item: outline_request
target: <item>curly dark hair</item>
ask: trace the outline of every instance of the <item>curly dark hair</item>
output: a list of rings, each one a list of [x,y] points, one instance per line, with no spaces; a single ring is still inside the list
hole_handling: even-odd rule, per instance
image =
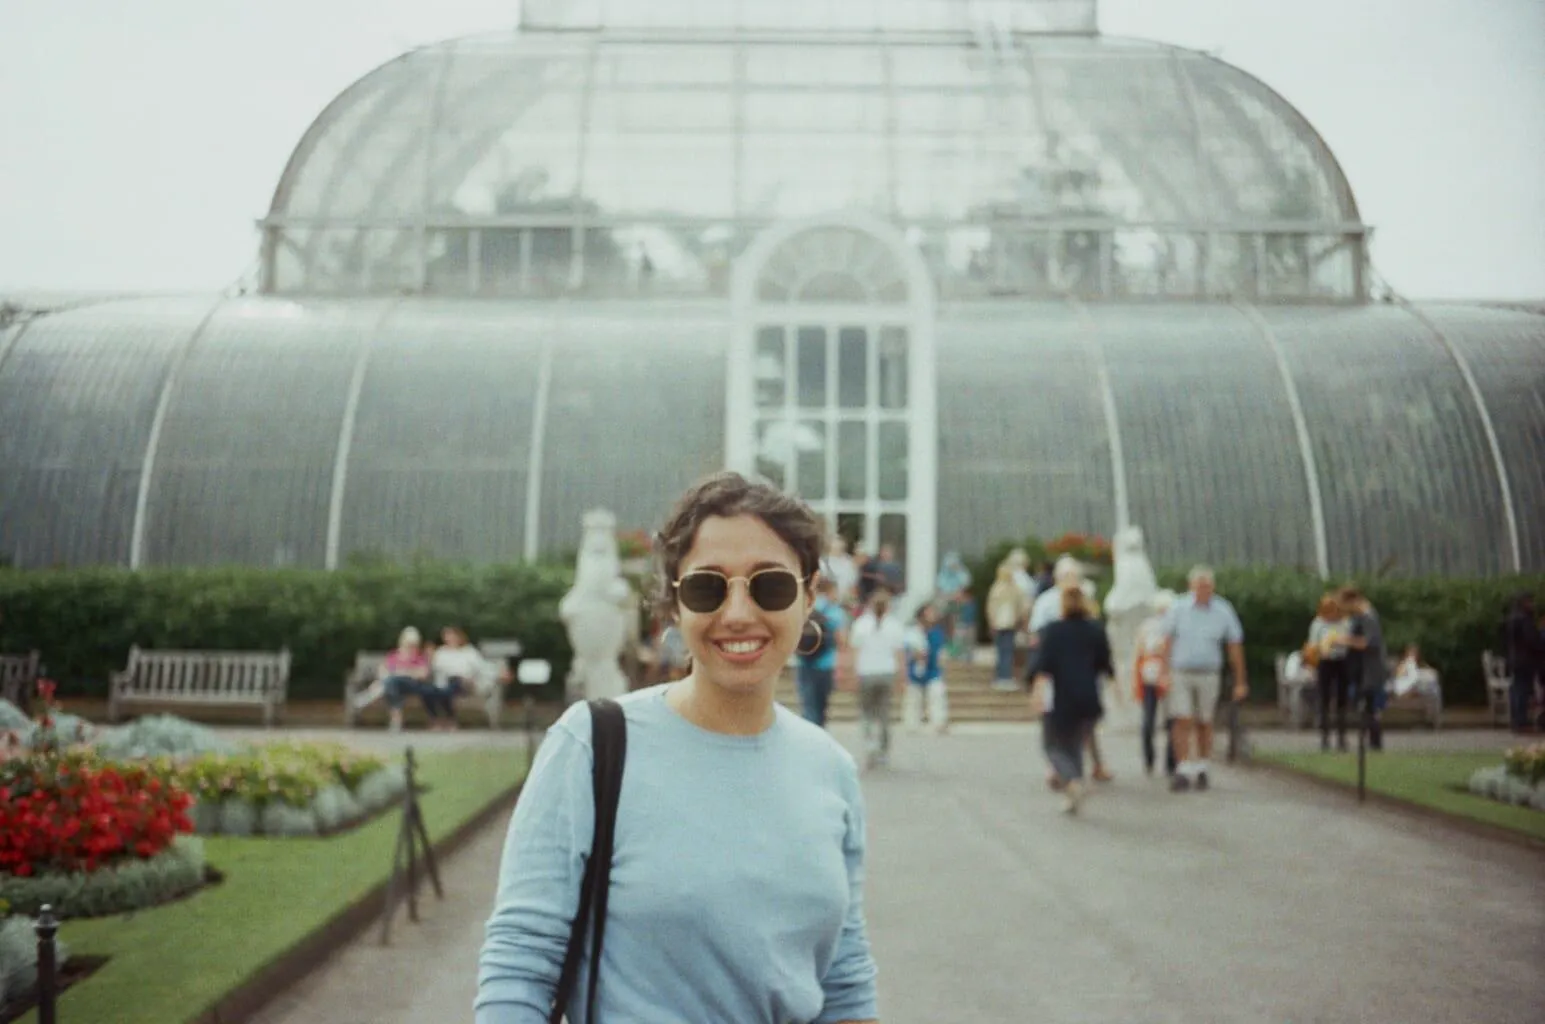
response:
[[[737,472],[723,471],[702,479],[687,490],[655,536],[653,547],[657,574],[654,610],[666,621],[675,621],[677,608],[673,582],[678,578],[682,561],[695,542],[699,528],[707,518],[749,515],[759,518],[793,549],[799,562],[801,578],[807,582],[817,573],[824,544],[825,525],[803,501],[765,482],[749,479]]]

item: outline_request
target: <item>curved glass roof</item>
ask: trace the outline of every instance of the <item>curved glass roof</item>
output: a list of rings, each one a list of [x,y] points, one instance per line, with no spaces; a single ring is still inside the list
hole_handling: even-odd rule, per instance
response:
[[[624,527],[650,527],[687,484],[724,463],[727,313],[719,302],[540,303],[495,301],[294,301],[260,296],[221,300],[149,299],[104,303],[38,317],[0,339],[0,558],[22,566],[128,563],[138,536],[142,565],[327,565],[332,531],[339,562],[366,553],[405,559],[417,553],[482,563],[573,549],[587,509],[610,508]],[[1545,571],[1545,316],[1470,306],[1249,307],[1036,301],[976,305],[938,322],[938,538],[940,551],[978,552],[1008,536],[1114,530],[1113,450],[1088,336],[1103,350],[1115,403],[1131,520],[1144,528],[1155,563],[1269,564],[1313,569],[1317,561],[1308,462],[1294,425],[1284,373],[1297,387],[1323,509],[1330,574],[1497,574],[1513,567],[1499,468],[1486,443],[1481,406],[1496,429],[1525,571]],[[1480,406],[1443,340],[1467,360],[1479,389]],[[551,358],[549,397],[538,402],[537,366]],[[1368,357],[1344,360],[1349,345]]]
[[[266,224],[267,288],[291,292],[486,291],[495,293],[624,290],[644,274],[696,292],[721,290],[728,264],[758,226],[843,209],[865,209],[905,226],[944,278],[982,272],[983,252],[1008,261],[1015,244],[1040,245],[1048,227],[1094,231],[1082,244],[1107,249],[1107,263],[1145,277],[1125,294],[1211,292],[1216,263],[1337,262],[1336,246],[1363,231],[1350,187],[1323,141],[1290,105],[1257,79],[1210,56],[1161,44],[1092,35],[1092,4],[1018,0],[976,5],[946,0],[711,4],[580,0],[567,6],[541,3],[520,31],[444,42],[412,51],[365,76],[325,109],[299,144],[278,185]],[[1061,253],[1062,272],[1077,271],[1078,254]],[[1351,291],[1349,276],[1334,268],[1337,290]],[[695,29],[674,29],[659,23],[690,18]],[[1025,25],[1085,31],[1023,32]],[[1255,232],[1242,249],[1232,233]]]

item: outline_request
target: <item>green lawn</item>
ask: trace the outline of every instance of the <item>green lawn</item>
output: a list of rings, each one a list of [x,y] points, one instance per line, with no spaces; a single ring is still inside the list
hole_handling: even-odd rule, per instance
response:
[[[1367,756],[1367,784],[1369,791],[1545,840],[1545,812],[1512,806],[1462,791],[1474,770],[1501,764],[1500,753],[1386,753]],[[1356,755],[1324,753],[1262,753],[1257,757],[1291,769],[1355,787],[1357,779]]]
[[[177,1024],[197,1016],[387,877],[401,816],[392,811],[357,830],[328,839],[240,839],[212,837],[205,840],[208,862],[225,873],[225,881],[186,900],[124,917],[65,921],[60,934],[75,954],[112,957],[95,975],[61,995],[58,1018],[64,1022],[113,1022],[117,1024]],[[479,751],[419,755],[419,779],[432,790],[420,798],[431,841],[438,842],[516,783],[525,768],[523,752]],[[442,876],[445,885],[488,884]],[[35,1010],[22,1023],[36,1024]]]

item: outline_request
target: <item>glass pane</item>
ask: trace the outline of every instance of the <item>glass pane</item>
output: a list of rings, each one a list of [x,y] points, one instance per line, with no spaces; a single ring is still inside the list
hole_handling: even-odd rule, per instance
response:
[[[908,485],[908,425],[903,422],[886,422],[879,424],[878,447],[878,481],[879,499],[887,501],[907,499]]]
[[[861,327],[844,327],[839,329],[838,340],[838,406],[853,409],[866,407],[868,403],[867,374],[867,331]]]
[[[865,516],[861,513],[838,513],[836,532],[846,540],[848,553],[855,553],[865,543]]]
[[[791,441],[797,458],[797,471],[794,483],[798,494],[808,500],[817,500],[826,498],[826,467],[827,437],[825,424],[818,421],[804,420],[795,422],[791,435]]]
[[[798,405],[805,408],[824,408],[827,401],[827,341],[825,328],[817,326],[798,327]]]
[[[763,327],[758,330],[754,370],[756,403],[759,408],[781,407],[785,404],[786,364],[785,359],[784,330],[780,327]]]
[[[426,235],[426,289],[430,294],[451,295],[462,295],[470,292],[470,234],[466,229],[430,230]]]
[[[762,420],[757,425],[756,473],[766,478],[777,487],[786,488],[788,483],[787,465],[791,460],[790,432],[786,423],[780,420]]]
[[[908,380],[907,359],[908,340],[907,329],[900,327],[884,327],[880,334],[879,369],[879,404],[882,409],[905,409],[907,405]]]
[[[838,427],[838,477],[837,486],[839,499],[863,499],[867,492],[867,424],[861,421],[840,423]]]

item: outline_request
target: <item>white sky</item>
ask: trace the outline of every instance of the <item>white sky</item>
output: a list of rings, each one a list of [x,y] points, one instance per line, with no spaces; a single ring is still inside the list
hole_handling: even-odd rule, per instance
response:
[[[416,44],[514,25],[517,0],[0,0],[0,289],[176,290],[221,288],[253,265],[258,245],[253,222],[263,215],[291,149],[324,105],[357,77]],[[1276,88],[1318,128],[1346,169],[1366,221],[1375,227],[1375,266],[1398,290],[1422,298],[1545,298],[1545,0],[1101,0],[1101,30],[1212,50]]]

